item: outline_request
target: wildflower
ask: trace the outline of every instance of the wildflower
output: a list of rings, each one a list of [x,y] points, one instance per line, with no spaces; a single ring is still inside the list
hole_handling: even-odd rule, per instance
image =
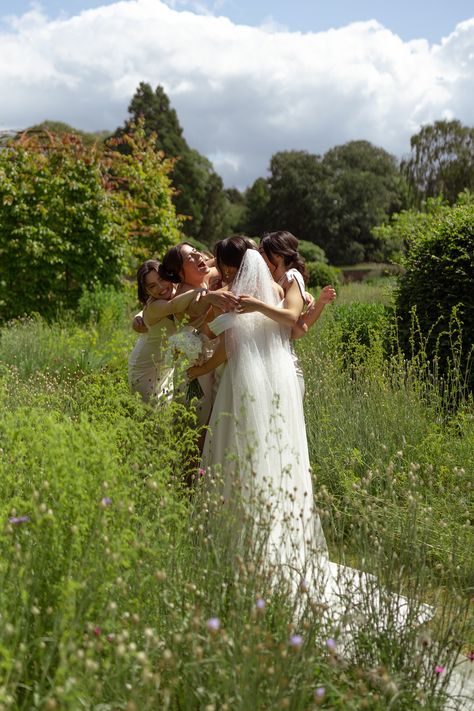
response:
[[[299,649],[302,646],[303,642],[303,638],[300,634],[295,634],[290,637],[289,641],[289,645],[295,649]]]
[[[314,695],[316,702],[317,703],[321,703],[325,695],[325,687],[321,686],[316,688]]]
[[[112,500],[111,498],[106,496],[102,498],[101,503],[102,507],[104,507],[104,508],[112,504]]]
[[[326,645],[327,649],[331,652],[335,652],[336,648],[336,642],[334,639],[330,638],[327,640],[326,641]]]
[[[258,598],[256,601],[255,606],[257,610],[261,612],[265,610],[266,604],[265,600],[262,598]]]
[[[99,637],[101,634],[101,629],[99,626],[95,626],[92,631],[94,635],[94,636]]]
[[[198,470],[198,474],[201,478],[202,477],[204,476],[206,472],[204,468],[199,468]]]
[[[213,618],[208,619],[206,625],[208,630],[212,632],[217,632],[220,628],[220,622],[219,618],[215,617],[211,617]]]
[[[15,525],[23,523],[26,523],[30,521],[30,517],[25,515],[21,516],[13,516],[9,518],[9,523]]]
[[[474,651],[471,650],[469,654],[468,653],[467,657],[471,662],[474,661]]]
[[[440,675],[444,673],[445,669],[445,667],[440,665],[436,665],[434,670],[437,675]]]

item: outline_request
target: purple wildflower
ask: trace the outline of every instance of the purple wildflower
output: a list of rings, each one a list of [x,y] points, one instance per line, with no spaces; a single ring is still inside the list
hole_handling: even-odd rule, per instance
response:
[[[295,634],[290,637],[289,641],[289,645],[294,648],[298,649],[302,646],[303,642],[303,638],[300,634]]]
[[[212,632],[217,632],[220,628],[220,622],[219,618],[215,617],[211,617],[213,618],[208,619],[206,625],[208,630]]]
[[[325,687],[319,686],[321,687],[317,687],[314,694],[316,699],[321,699],[324,697],[325,693]]]
[[[111,498],[106,496],[107,497],[103,497],[101,501],[101,505],[104,507],[106,507],[112,504],[112,500]]]
[[[440,675],[444,673],[445,669],[445,667],[440,665],[436,665],[434,670],[437,675]]]
[[[30,521],[30,517],[25,515],[17,517],[16,516],[12,517],[9,518],[9,523],[16,525],[23,523],[26,523]]]
[[[266,605],[266,603],[264,599],[263,598],[259,598],[256,600],[255,607],[258,609],[256,610],[262,611],[265,609]]]
[[[198,470],[198,474],[201,478],[202,477],[206,474],[206,472],[204,468],[199,468]]]
[[[331,652],[334,652],[336,649],[336,642],[334,639],[330,638],[326,640],[326,645],[327,649]]]

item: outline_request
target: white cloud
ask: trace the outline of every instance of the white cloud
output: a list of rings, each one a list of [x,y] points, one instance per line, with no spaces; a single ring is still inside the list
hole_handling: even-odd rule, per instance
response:
[[[0,126],[24,127],[47,118],[62,120],[84,129],[114,128],[122,123],[131,97],[140,80],[163,85],[179,115],[188,143],[213,159],[227,184],[245,185],[266,171],[271,154],[282,149],[303,149],[321,153],[334,145],[358,138],[367,139],[399,155],[409,151],[409,137],[424,123],[452,115],[468,124],[474,124],[474,105],[471,98],[474,75],[474,19],[461,23],[437,46],[422,40],[405,42],[375,21],[354,23],[340,29],[317,33],[288,32],[273,26],[257,28],[233,24],[229,19],[208,14],[208,5],[199,1],[184,3],[194,11],[181,10],[182,0],[128,0],[86,11],[74,17],[47,20],[38,7],[10,22],[9,29],[0,34]]]

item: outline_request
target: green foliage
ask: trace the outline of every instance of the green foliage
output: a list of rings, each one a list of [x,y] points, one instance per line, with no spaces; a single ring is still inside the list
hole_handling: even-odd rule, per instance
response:
[[[326,252],[330,261],[336,264],[351,264],[384,256],[372,233],[373,227],[384,221],[387,216],[403,207],[406,202],[406,186],[393,156],[366,141],[353,141],[329,150],[323,157],[302,151],[290,151],[275,153],[270,162],[270,177],[267,182],[260,178],[247,193],[248,226],[264,225],[264,229],[288,229],[301,240],[316,243]]]
[[[378,337],[383,345],[388,340],[390,325],[393,320],[393,309],[379,302],[368,303],[357,302],[349,304],[336,306],[334,310],[334,320],[340,329],[341,344],[348,352],[354,349],[358,351],[360,346],[369,347],[373,340]]]
[[[400,321],[400,332],[406,351],[416,352],[421,348],[426,349],[429,356],[435,358],[440,368],[447,376],[452,369],[467,368],[471,360],[474,337],[474,307],[472,297],[474,290],[474,205],[467,203],[442,210],[438,216],[428,221],[426,231],[411,242],[405,263],[405,273],[401,276],[397,296],[397,311]],[[412,328],[413,316],[421,338],[414,338]],[[453,341],[457,342],[457,356],[453,359]],[[474,371],[471,370],[469,380],[472,388],[474,382]]]
[[[337,287],[341,280],[341,270],[330,266],[321,262],[310,262],[306,262],[306,266],[308,274],[308,280],[307,285],[312,288],[317,287],[323,287],[327,285],[331,285]]]
[[[37,312],[50,319],[67,310],[75,308],[84,289],[91,290],[98,286],[118,286],[126,268],[134,272],[137,264],[152,255],[159,256],[180,238],[180,223],[174,210],[169,173],[172,165],[155,149],[153,137],[146,140],[142,126],[138,125],[132,134],[121,139],[127,146],[127,154],[85,146],[77,136],[46,133],[24,134],[0,152],[0,320]]]
[[[301,255],[306,262],[318,262],[323,264],[327,264],[327,260],[326,255],[323,249],[318,245],[312,242],[309,242],[305,240],[299,240],[299,245],[298,250]]]
[[[197,151],[190,148],[184,136],[176,111],[171,107],[169,99],[162,87],[158,85],[155,90],[146,82],[141,81],[128,107],[129,117],[123,127],[116,130],[115,137],[122,138],[134,130],[133,126],[142,120],[146,135],[152,137],[157,151],[163,151],[167,158],[173,159],[172,181],[176,190],[173,200],[179,215],[185,218],[182,228],[186,235],[191,235],[208,245],[223,236],[225,213],[225,197],[221,178],[215,172],[209,160]],[[128,152],[127,144],[118,146],[122,152]]]
[[[459,194],[465,189],[474,190],[474,127],[463,126],[458,120],[449,121],[444,120],[423,126],[418,133],[411,137],[411,157],[402,164],[402,171],[406,175],[414,201],[419,207],[426,198],[442,196],[451,204],[455,203]]]
[[[345,369],[341,329],[327,308],[319,325],[298,342],[307,383],[307,422],[318,509],[331,545],[331,556],[371,571],[377,576],[362,600],[352,593],[341,601],[351,625],[349,649],[331,614],[303,589],[289,596],[283,581],[270,578],[260,565],[262,525],[239,515],[221,497],[219,473],[202,475],[192,490],[183,488],[183,475],[196,466],[194,416],[180,406],[151,409],[127,391],[122,350],[117,369],[110,362],[129,324],[115,322],[120,310],[120,297],[104,290],[82,295],[81,318],[98,314],[83,327],[69,322],[69,336],[95,328],[112,336],[109,367],[64,375],[51,373],[46,361],[29,370],[23,365],[34,342],[59,325],[44,325],[26,333],[21,322],[7,328],[12,357],[16,346],[16,367],[0,367],[0,642],[2,675],[0,705],[20,711],[79,708],[144,710],[217,708],[306,711],[316,705],[340,711],[367,706],[371,711],[433,709],[446,706],[446,690],[433,675],[434,666],[443,663],[445,683],[469,632],[467,606],[458,595],[468,589],[472,566],[471,498],[473,422],[466,407],[449,426],[439,420],[434,383],[400,359],[387,369],[376,340],[371,342],[357,368]],[[426,631],[417,624],[418,599],[428,593],[438,612]],[[376,592],[380,585],[407,595],[409,619],[402,629],[396,623],[398,599]],[[64,357],[51,346],[50,359]],[[230,499],[235,503],[239,496],[237,484]],[[336,650],[326,643],[336,636]]]
[[[69,136],[51,139],[46,147],[38,139],[26,136],[22,141],[16,142],[0,152],[0,318],[7,319],[17,315],[36,312],[52,317],[61,309],[75,307],[83,288],[91,288],[96,284],[117,284],[123,269],[125,251],[114,222],[111,202],[103,188],[102,171],[99,156],[94,150],[86,150],[77,138]]]
[[[130,124],[127,132],[119,139],[109,140],[107,152],[104,157],[105,178],[109,197],[113,210],[113,217],[117,230],[125,241],[130,270],[134,271],[137,265],[152,255],[159,258],[174,244],[180,240],[181,220],[177,217],[173,203],[173,192],[170,176],[173,163],[169,160],[164,159],[162,154],[156,147],[156,135],[146,136],[143,120],[139,120],[138,125]],[[125,147],[124,151],[109,150],[114,147]]]

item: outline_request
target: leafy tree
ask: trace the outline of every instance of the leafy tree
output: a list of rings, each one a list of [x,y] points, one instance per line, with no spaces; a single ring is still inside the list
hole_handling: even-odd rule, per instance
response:
[[[415,204],[420,206],[423,200],[441,195],[451,204],[455,203],[459,193],[465,189],[474,190],[474,127],[463,126],[457,119],[452,121],[437,121],[433,124],[423,126],[420,131],[411,138],[411,157],[402,163],[402,169],[408,181]]]
[[[302,257],[308,262],[318,262],[323,264],[327,264],[328,262],[326,255],[323,249],[317,245],[311,242],[304,240],[299,240],[299,245],[298,250]]]
[[[129,268],[134,271],[137,264],[152,256],[159,257],[180,239],[181,221],[177,215],[172,201],[173,193],[170,176],[173,161],[164,158],[162,153],[156,149],[156,137],[152,134],[146,138],[143,119],[136,125],[130,124],[128,133],[112,142],[106,151],[103,166],[105,182],[109,195],[116,227],[125,242]],[[127,149],[121,153],[113,149],[115,145],[123,146]]]
[[[89,145],[102,144],[111,134],[111,132],[106,130],[93,132],[88,132],[77,129],[64,122],[56,121],[46,120],[38,124],[34,125],[28,128],[26,132],[30,133],[37,132],[41,136],[45,136],[49,133],[57,135],[75,135],[81,138],[84,145]]]
[[[225,203],[221,179],[215,172],[210,161],[189,146],[183,135],[183,131],[176,112],[171,106],[169,99],[162,87],[158,85],[154,91],[148,82],[140,82],[128,108],[129,116],[122,128],[117,129],[114,136],[121,137],[129,132],[139,119],[143,117],[146,136],[154,134],[157,149],[163,151],[167,157],[176,159],[173,166],[172,177],[175,188],[174,201],[177,211],[186,218],[182,227],[186,234],[191,235],[208,244],[222,236]]]
[[[33,136],[27,136],[0,151],[0,318],[6,319],[27,313],[38,312],[48,317],[54,316],[60,308],[75,306],[84,287],[91,288],[98,283],[104,285],[117,283],[124,265],[124,248],[115,228],[110,202],[104,188],[99,154],[86,150],[78,138],[71,136],[51,137],[48,149]]]
[[[384,150],[366,141],[352,141],[327,151],[322,162],[328,174],[323,202],[321,228],[324,238],[320,241],[332,262],[340,264],[345,262],[351,264],[374,258],[377,245],[372,232],[373,227],[384,221],[388,215],[398,211],[405,205],[405,191],[395,158]]]
[[[54,317],[61,309],[75,307],[84,289],[92,289],[97,286],[117,285],[127,266],[135,271],[137,262],[152,254],[159,255],[180,238],[179,224],[173,204],[169,175],[171,166],[156,149],[153,137],[146,139],[142,125],[121,140],[127,141],[127,152],[123,154],[113,150],[101,151],[95,146],[85,146],[78,136],[31,133],[26,132],[13,140],[0,151],[0,319],[37,312],[49,318]]]
[[[269,219],[269,206],[270,194],[268,182],[263,178],[257,178],[252,185],[245,191],[245,199],[246,211],[243,231],[254,236],[258,236],[268,229]]]

